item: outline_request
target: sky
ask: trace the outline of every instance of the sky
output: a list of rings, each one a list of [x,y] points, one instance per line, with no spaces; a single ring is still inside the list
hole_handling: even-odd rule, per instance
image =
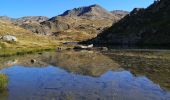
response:
[[[116,10],[123,10],[130,11],[134,9],[132,8],[145,8],[152,4],[154,0],[0,0],[0,16],[8,16],[13,18],[17,18],[25,16],[45,16],[50,17],[55,16],[62,13],[67,10],[83,6],[86,6],[94,4],[98,4],[100,5],[109,11]]]

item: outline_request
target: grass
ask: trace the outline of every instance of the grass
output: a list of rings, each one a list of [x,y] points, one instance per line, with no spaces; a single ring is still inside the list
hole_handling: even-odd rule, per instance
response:
[[[0,74],[0,92],[1,92],[7,89],[8,79],[8,77],[6,75],[2,74]]]
[[[50,48],[18,48],[20,49],[16,48],[10,49],[8,48],[0,50],[0,57],[7,57],[15,55],[19,55],[30,54],[37,52],[46,51],[54,50],[54,48],[52,47],[48,47]]]
[[[16,26],[9,22],[1,21],[0,19],[0,36],[8,35],[12,35],[16,37],[18,40],[17,42],[13,43],[5,42],[1,40],[0,41],[0,55],[1,57],[4,56],[18,55],[26,53],[31,53],[46,50],[50,50],[55,48],[59,46],[63,42],[61,41],[56,39],[55,37],[51,36],[40,35],[33,33],[30,31],[24,29],[20,27]]]

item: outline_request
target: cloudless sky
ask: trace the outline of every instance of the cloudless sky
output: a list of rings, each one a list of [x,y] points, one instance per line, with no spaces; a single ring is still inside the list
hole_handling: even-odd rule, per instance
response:
[[[154,0],[0,0],[0,16],[7,16],[15,18],[26,16],[45,16],[50,17],[55,16],[62,13],[66,10],[72,9],[77,7],[86,6],[94,4],[98,4],[100,5],[109,11],[116,10],[124,10],[129,11],[134,10],[132,9],[136,7],[139,8],[145,8],[152,4]]]

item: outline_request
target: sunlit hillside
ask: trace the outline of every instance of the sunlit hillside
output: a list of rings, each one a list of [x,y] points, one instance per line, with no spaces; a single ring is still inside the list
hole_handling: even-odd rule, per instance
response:
[[[35,34],[30,31],[24,29],[14,25],[12,23],[5,21],[0,21],[0,36],[11,35],[16,37],[18,41],[16,42],[11,43],[7,42],[1,40],[0,43],[0,52],[1,50],[0,55],[2,55],[8,53],[8,55],[10,55],[16,53],[16,51],[19,52],[39,50],[44,49],[51,48],[55,46],[57,46],[58,42],[54,39],[56,38],[40,35]]]

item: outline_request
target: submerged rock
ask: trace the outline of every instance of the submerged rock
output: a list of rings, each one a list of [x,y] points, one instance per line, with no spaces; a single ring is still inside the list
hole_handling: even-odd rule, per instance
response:
[[[37,61],[35,59],[31,59],[31,63],[35,63]]]

